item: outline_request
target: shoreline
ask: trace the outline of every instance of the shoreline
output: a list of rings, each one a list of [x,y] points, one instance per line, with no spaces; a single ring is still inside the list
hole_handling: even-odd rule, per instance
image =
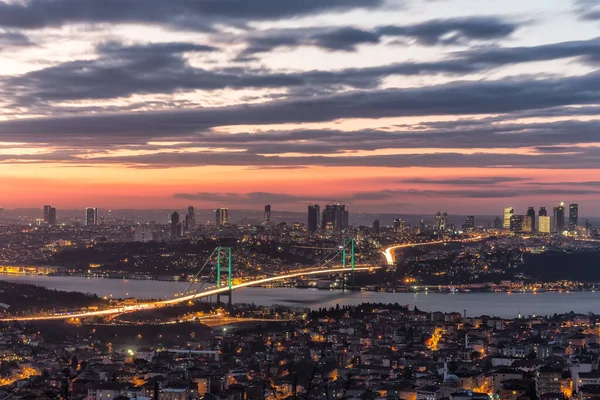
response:
[[[283,284],[279,285],[257,285],[252,287],[268,289],[286,288],[303,289],[315,289],[325,292],[329,291],[340,292],[363,292],[397,294],[426,294],[431,293],[468,295],[466,294],[487,293],[527,294],[593,292],[600,291],[600,285],[595,282],[585,283],[573,282],[574,286],[586,285],[582,287],[559,287],[557,283],[550,282],[546,283],[538,283],[538,285],[557,285],[557,287],[526,289],[494,287],[495,284],[480,284],[487,286],[475,288],[456,288],[450,285],[399,286],[394,288],[383,288],[377,285],[341,289],[333,287],[325,287]],[[4,276],[13,278],[21,277],[75,278],[131,281],[162,282],[189,284],[191,280],[178,279],[174,276],[147,276],[119,274],[115,275],[83,274],[31,274],[7,273],[1,272],[0,281]]]

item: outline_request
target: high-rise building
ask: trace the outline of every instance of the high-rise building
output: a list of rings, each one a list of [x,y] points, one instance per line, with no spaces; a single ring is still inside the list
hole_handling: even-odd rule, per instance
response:
[[[559,235],[563,235],[565,230],[565,211],[564,202],[560,202],[558,206],[554,207],[553,212],[554,213],[553,230]]]
[[[316,232],[318,229],[320,225],[320,220],[321,214],[319,205],[315,204],[316,205],[309,205],[308,208],[308,221],[307,225],[309,232]]]
[[[179,234],[180,218],[179,213],[175,212],[174,211],[171,215],[171,239],[175,239],[180,236]]]
[[[339,204],[332,204],[326,205],[324,210],[322,214],[322,218],[321,223],[323,229],[326,229],[329,225],[332,229],[339,230],[347,229],[349,226],[349,210],[346,209],[346,205],[337,203]]]
[[[578,204],[569,204],[569,231],[574,233],[577,229],[578,225]]]
[[[441,229],[442,223],[442,216],[441,212],[437,212],[435,215],[434,220],[434,230],[438,231],[439,230]]]
[[[547,211],[545,207],[540,207],[540,209],[538,215],[539,216],[548,216],[548,215]]]
[[[394,226],[393,224],[394,233],[401,233],[404,231],[405,227],[405,221],[404,221],[401,219],[397,219],[395,220],[394,221]]]
[[[216,223],[217,226],[222,226],[227,224],[228,222],[228,208],[218,208],[215,213]]]
[[[503,227],[503,221],[500,217],[496,217],[494,220],[494,225],[493,223],[494,229],[502,229]]]
[[[380,222],[377,218],[373,223],[373,230],[374,234],[379,234],[380,232]]]
[[[585,223],[585,235],[589,237],[590,235],[591,237],[592,226],[590,221],[589,218],[586,218]]]
[[[541,233],[551,233],[551,220],[550,216],[544,215],[539,215],[538,218],[538,231]]]
[[[506,229],[510,229],[511,227],[511,218],[514,214],[514,208],[512,207],[508,207],[504,209],[503,216],[503,228]]]
[[[49,210],[48,225],[56,225],[56,219],[57,221],[56,214],[56,208],[52,207]]]
[[[185,220],[185,229],[189,231],[194,229],[196,224],[195,213],[194,207],[189,205]]]
[[[43,220],[44,224],[49,225],[55,225],[56,223],[56,209],[49,205],[45,205],[43,209]]]
[[[441,221],[441,227],[440,225],[441,230],[445,230],[448,229],[448,216],[447,212],[445,212],[442,214]]]
[[[49,223],[49,219],[50,211],[52,207],[49,205],[45,205],[43,208],[43,222],[47,224]]]
[[[527,212],[526,229],[527,232],[535,232],[536,230],[536,217],[535,208],[533,207],[529,207]]]
[[[525,220],[525,216],[521,215],[512,215],[510,221],[510,230],[514,232],[522,232],[524,229]]]
[[[271,223],[271,205],[265,205],[264,210],[264,224],[267,225]]]
[[[473,231],[475,227],[475,217],[473,216],[467,216],[466,219],[464,226],[463,224],[463,229],[468,232]]]
[[[522,231],[525,232],[533,232],[533,218],[536,218],[529,215],[524,215],[523,217],[522,215],[523,221],[523,226]]]
[[[423,233],[425,231],[426,227],[425,220],[421,219],[419,221],[418,229],[418,233]]]
[[[99,222],[98,215],[98,208],[88,207],[85,212],[85,225],[88,226],[94,226],[98,225],[98,220]]]

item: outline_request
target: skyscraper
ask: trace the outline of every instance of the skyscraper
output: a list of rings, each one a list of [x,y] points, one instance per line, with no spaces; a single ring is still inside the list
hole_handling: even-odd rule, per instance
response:
[[[43,222],[47,225],[55,225],[56,223],[56,210],[55,208],[50,206],[51,205],[45,205],[43,211]]]
[[[98,208],[88,207],[85,212],[85,225],[88,226],[94,226],[98,225]]]
[[[49,221],[50,211],[52,207],[49,205],[45,205],[43,208],[43,220],[45,224],[49,224]]]
[[[586,218],[585,223],[585,235],[589,237],[590,236],[591,236],[592,225],[591,224],[589,218]]]
[[[404,231],[405,225],[405,221],[404,221],[401,219],[395,219],[394,222],[393,229],[394,227],[394,233],[401,233]]]
[[[569,204],[569,231],[572,232],[576,232],[578,225],[578,204]]]
[[[533,222],[535,217],[533,217],[529,215],[526,215],[522,216],[523,225],[522,230],[524,232],[533,232]]]
[[[527,225],[526,230],[529,232],[535,232],[536,230],[536,215],[534,207],[529,207],[527,213],[527,222],[526,220]]]
[[[551,233],[551,224],[550,217],[546,215],[539,215],[538,220],[538,231],[541,233]]]
[[[48,225],[52,225],[50,226],[56,225],[56,208],[52,207],[51,207],[49,211],[48,221]]]
[[[463,227],[465,231],[469,232],[474,230],[475,224],[475,217],[473,216],[467,216],[466,219],[465,223]]]
[[[442,214],[441,221],[441,227],[440,225],[441,230],[446,230],[448,227],[448,216],[447,212],[445,212]]]
[[[565,224],[565,211],[564,202],[560,202],[557,206],[553,208],[553,217],[554,215],[553,228],[554,232],[560,235],[563,235],[566,227]]]
[[[434,220],[434,230],[436,230],[436,231],[441,229],[442,221],[442,214],[439,212],[438,211],[435,215]]]
[[[180,218],[179,213],[175,212],[174,211],[171,215],[171,239],[175,239],[180,236],[179,235],[179,228]]]
[[[188,209],[185,220],[185,229],[189,231],[194,229],[196,224],[195,215],[195,211],[193,206],[189,206]]]
[[[265,205],[264,210],[264,224],[266,225],[270,224],[271,220],[271,205]]]
[[[514,213],[511,217],[510,222],[510,230],[514,232],[522,232],[524,229],[525,216],[521,215],[514,215]]]
[[[494,220],[494,229],[502,229],[503,227],[503,221],[500,217],[496,217]]]
[[[373,223],[373,230],[374,234],[379,234],[380,232],[380,222],[377,218]]]
[[[309,205],[308,208],[308,221],[307,225],[309,232],[316,232],[320,225],[320,218],[321,214],[319,205],[315,204],[316,205]]]
[[[554,215],[553,227],[555,232],[559,235],[563,235],[565,230],[565,211],[564,202],[562,202],[553,209]]]
[[[218,226],[222,226],[227,224],[228,222],[228,208],[218,208],[215,213],[216,221],[216,225]]]
[[[512,207],[508,207],[504,209],[503,218],[503,228],[506,229],[510,229],[511,227],[511,218],[514,214],[514,208]]]
[[[540,209],[538,215],[538,216],[542,217],[540,216],[548,216],[547,211],[545,207],[540,207]]]
[[[349,224],[349,212],[346,208],[346,205],[337,203],[339,204],[334,204],[326,205],[325,209],[322,214],[322,219],[321,223],[323,229],[326,229],[328,225],[332,228],[336,230],[342,230],[348,228]]]

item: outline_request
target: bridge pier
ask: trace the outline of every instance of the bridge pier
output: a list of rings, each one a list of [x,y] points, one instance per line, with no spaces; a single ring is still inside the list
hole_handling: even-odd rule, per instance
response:
[[[227,285],[229,289],[228,292],[223,294],[223,295],[228,297],[228,304],[227,306],[230,310],[232,307],[232,295],[233,291],[232,268],[232,251],[231,247],[218,247],[217,262],[216,287],[221,289],[221,272],[222,252],[225,252],[227,256]],[[217,305],[221,304],[221,294],[217,294]]]

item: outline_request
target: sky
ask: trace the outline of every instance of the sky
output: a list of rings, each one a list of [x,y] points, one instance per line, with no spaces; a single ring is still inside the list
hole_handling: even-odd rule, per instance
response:
[[[353,211],[399,213],[499,214],[509,205],[524,213],[528,206],[551,207],[560,201],[580,203],[580,215],[600,216],[600,0],[4,0],[0,0],[0,206],[6,208],[39,207],[49,203],[60,209],[92,206],[106,208],[256,208],[268,203],[278,210],[303,211],[309,203],[346,202]]]

